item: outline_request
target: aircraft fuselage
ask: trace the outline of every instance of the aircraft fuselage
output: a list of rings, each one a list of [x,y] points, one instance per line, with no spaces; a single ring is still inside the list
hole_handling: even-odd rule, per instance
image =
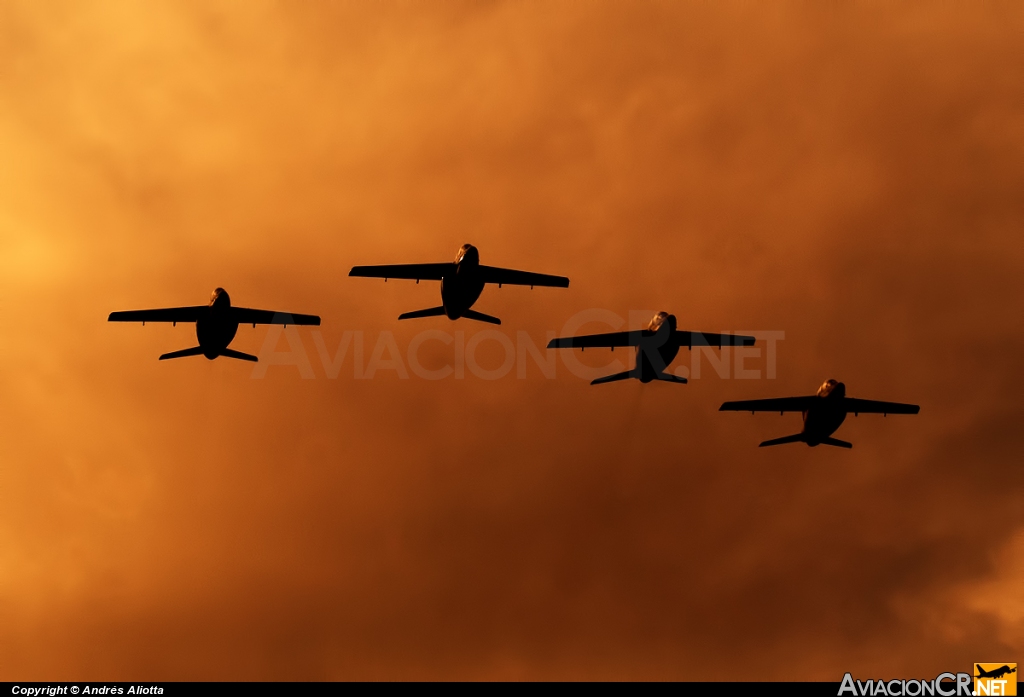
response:
[[[679,346],[671,337],[677,325],[676,316],[660,311],[650,322],[648,329],[655,332],[654,336],[646,337],[636,348],[636,368],[638,379],[643,383],[648,383],[654,380],[667,369],[679,352]]]
[[[822,384],[817,393],[820,403],[802,413],[804,428],[805,442],[810,446],[816,446],[835,432],[845,420],[847,413],[841,405],[841,401],[845,396],[845,384],[831,379]]]
[[[211,360],[217,358],[231,342],[237,333],[238,323],[232,320],[230,310],[231,305],[228,293],[221,288],[217,288],[213,293],[207,313],[196,320],[196,335],[204,356]]]
[[[441,279],[441,289],[442,303],[446,316],[453,320],[460,318],[476,301],[482,293],[485,283],[480,277],[478,272],[480,263],[479,252],[474,246],[467,244],[462,246],[456,256],[454,273]]]

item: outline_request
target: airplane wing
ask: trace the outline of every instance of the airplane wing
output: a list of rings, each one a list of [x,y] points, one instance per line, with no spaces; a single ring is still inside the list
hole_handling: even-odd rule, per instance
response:
[[[776,411],[780,412],[791,411],[805,411],[810,407],[819,403],[822,398],[814,396],[726,402],[720,407],[720,411]],[[917,414],[920,406],[916,405],[849,398],[844,398],[841,403],[842,408],[848,413],[872,413]]]
[[[480,265],[479,270],[480,277],[487,283],[537,286],[568,288],[569,284],[569,279],[565,277]]]
[[[113,312],[108,316],[108,321],[115,322],[194,322],[205,313],[209,311],[209,305],[129,311]]]
[[[291,325],[306,325],[319,326],[321,321],[319,316],[235,307],[231,307],[232,318],[240,324],[268,324]]]
[[[349,276],[362,277],[407,279],[414,280],[441,280],[455,269],[454,263],[447,263],[378,265],[372,266],[356,266],[351,269]]]
[[[917,405],[850,398],[843,398],[843,406],[848,413],[872,413],[915,414],[919,413],[920,407]]]
[[[655,336],[655,332],[648,330],[634,330],[634,331],[552,339],[547,348],[573,348],[638,346],[641,340]],[[677,342],[681,346],[725,346],[734,345],[749,346],[755,343],[755,337],[740,335],[704,333],[702,332],[675,331],[672,336],[672,340]]]
[[[821,402],[821,398],[813,395],[809,396],[751,400],[726,402],[721,405],[720,411],[764,411],[771,412],[806,411],[812,406]]]
[[[681,346],[753,346],[757,339],[751,336],[728,334],[719,334],[700,332],[678,331],[673,332],[673,339]]]
[[[641,338],[654,334],[647,330],[635,330],[633,331],[559,338],[552,339],[546,348],[579,348],[598,347],[609,348],[639,345]]]

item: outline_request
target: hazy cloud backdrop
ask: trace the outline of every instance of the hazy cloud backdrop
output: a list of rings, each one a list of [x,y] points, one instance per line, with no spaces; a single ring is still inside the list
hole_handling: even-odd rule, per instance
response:
[[[11,680],[514,678],[813,679],[932,676],[980,661],[1019,661],[1024,643],[1024,370],[1024,5],[1016,2],[847,3],[651,2],[3,2],[0,14],[0,423],[0,678]],[[440,318],[397,323],[397,314],[438,304],[437,284],[347,278],[352,264],[448,261],[464,241],[478,245],[484,263],[570,276],[570,289],[487,288],[476,307],[542,343],[581,310],[676,313],[682,329],[783,331],[775,380],[724,379],[708,368],[688,385],[624,383],[591,387],[559,362],[551,380],[529,359],[526,379],[401,379],[393,369],[355,380],[349,354],[337,379],[327,378],[311,329],[298,330],[316,377],[279,365],[253,380],[253,365],[227,359],[157,362],[160,353],[196,345],[192,326],[107,324],[108,311],[201,303],[220,285],[241,305],[321,314],[323,345],[333,353],[346,331],[363,331],[368,353],[387,330],[403,350],[421,329],[482,332],[489,326]],[[855,448],[757,447],[758,441],[799,431],[799,416],[719,414],[721,401],[811,393],[830,376],[845,381],[851,396],[921,403],[919,417],[851,417],[838,433]],[[453,348],[433,340],[419,354],[432,369],[454,362]],[[241,327],[233,348],[258,352],[269,330]],[[627,356],[597,350],[577,359],[596,367]],[[489,369],[502,363],[493,340],[478,355]]]

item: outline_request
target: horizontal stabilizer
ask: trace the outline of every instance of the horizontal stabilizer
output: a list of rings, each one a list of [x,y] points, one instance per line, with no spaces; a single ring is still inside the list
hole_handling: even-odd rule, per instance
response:
[[[197,346],[197,347],[177,351],[164,354],[159,357],[159,360],[164,360],[190,356],[203,355],[203,349]]]
[[[400,320],[407,319],[440,316],[445,315],[445,310],[443,306],[438,306],[440,307],[429,308],[422,310],[409,312],[401,314],[398,319]]]
[[[770,440],[760,443],[759,447],[765,447],[797,442],[805,442],[805,437],[803,433],[793,435]]]
[[[602,384],[629,379],[635,377],[633,370],[623,372],[595,379],[589,384],[594,385]]]
[[[828,437],[821,441],[822,444],[845,448],[848,449],[852,449],[852,444],[848,442],[834,438]]]
[[[258,362],[258,358],[253,355],[229,349],[226,348],[221,351],[220,355],[226,357],[254,362]]]
[[[462,316],[466,318],[498,325],[502,324],[501,323],[500,319],[486,314],[471,310],[467,310],[462,313]]]
[[[682,384],[687,384],[688,380],[685,378],[666,373],[661,373],[656,376],[656,380],[664,381]]]

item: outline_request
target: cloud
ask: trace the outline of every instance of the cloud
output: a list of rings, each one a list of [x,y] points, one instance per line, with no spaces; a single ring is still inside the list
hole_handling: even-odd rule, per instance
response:
[[[865,7],[471,2],[444,5],[111,4],[53,12],[25,2],[4,6],[1,26],[0,243],[7,340],[0,345],[4,438],[0,509],[0,674],[35,679],[586,678],[835,679],[844,672],[925,677],[1021,649],[1012,593],[1020,571],[1006,560],[1021,533],[1020,283],[1024,132],[1019,111],[1017,6]],[[106,325],[110,310],[199,303],[220,285],[241,305],[321,314],[327,351],[356,329],[371,343],[390,330],[402,352],[420,329],[482,331],[470,323],[396,323],[398,313],[437,304],[437,286],[346,278],[351,264],[448,260],[464,241],[478,245],[485,263],[571,276],[570,290],[487,289],[476,307],[540,342],[580,310],[673,311],[688,330],[782,330],[777,380],[722,379],[708,369],[688,386],[615,384],[593,389],[558,363],[553,381],[530,368],[527,379],[404,380],[384,369],[372,380],[351,379],[351,359],[329,380],[310,330],[298,329],[316,377],[275,365],[258,381],[247,364],[197,359],[157,363],[158,354],[194,344],[191,327]],[[757,450],[758,441],[798,430],[798,418],[718,414],[722,400],[809,393],[829,376],[844,380],[853,396],[920,402],[920,417],[850,418],[839,434],[856,445],[850,453],[798,447]],[[433,370],[455,360],[453,350],[435,341],[420,354]],[[258,352],[267,330],[240,328],[236,348]],[[501,365],[497,343],[480,349],[486,366]],[[586,365],[606,365],[610,355],[585,353]]]

